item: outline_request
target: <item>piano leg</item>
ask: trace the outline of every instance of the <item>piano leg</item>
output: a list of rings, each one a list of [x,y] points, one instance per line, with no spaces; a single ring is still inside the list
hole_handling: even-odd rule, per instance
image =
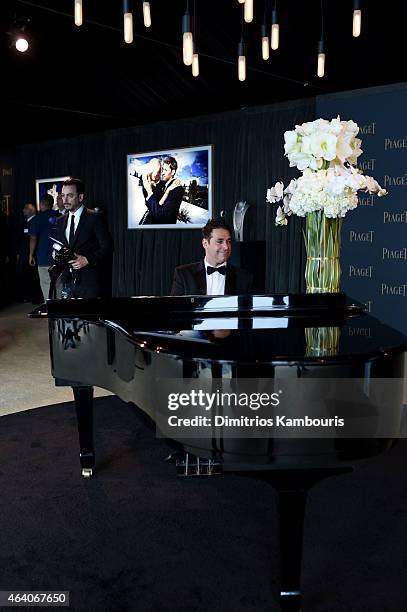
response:
[[[294,470],[275,470],[253,473],[247,472],[243,475],[254,477],[270,484],[277,490],[278,496],[279,529],[280,543],[280,600],[281,612],[301,612],[302,595],[301,590],[301,575],[303,528],[307,495],[312,486],[321,480],[328,477],[351,472],[353,467],[340,467],[336,468],[330,468]]]
[[[89,386],[72,386],[76,407],[80,449],[80,460],[83,478],[92,476],[93,470],[95,463],[95,455],[93,441],[93,387]]]

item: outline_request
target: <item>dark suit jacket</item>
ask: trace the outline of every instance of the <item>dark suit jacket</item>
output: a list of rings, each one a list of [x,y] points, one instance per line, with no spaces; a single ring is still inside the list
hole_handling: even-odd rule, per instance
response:
[[[175,296],[180,295],[207,295],[206,278],[206,272],[203,259],[202,261],[180,266],[175,269],[173,284],[171,291],[171,295]],[[249,294],[251,290],[253,278],[251,273],[245,270],[236,267],[228,262],[226,271],[225,288],[225,295],[232,295]]]
[[[160,181],[150,197],[151,198],[146,199],[146,205],[149,211],[149,212],[142,222],[144,224],[175,224],[177,221],[178,214],[184,193],[184,188],[179,186],[168,192],[165,202],[161,205],[158,203],[165,192],[165,187],[169,187],[173,179],[167,185],[162,181]]]
[[[110,274],[111,266],[111,256],[113,252],[113,242],[102,215],[98,213],[88,212],[86,207],[82,212],[75,235],[73,245],[68,245],[66,237],[66,228],[70,215],[66,214],[59,218],[57,222],[57,238],[66,246],[79,255],[85,255],[89,262],[89,265],[75,272],[77,279],[75,286],[74,297],[100,297],[101,293],[101,283],[104,274]]]

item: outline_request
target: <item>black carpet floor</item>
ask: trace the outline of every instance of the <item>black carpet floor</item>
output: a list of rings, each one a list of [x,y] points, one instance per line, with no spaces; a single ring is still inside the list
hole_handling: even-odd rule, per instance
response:
[[[278,612],[278,565],[276,497],[272,488],[259,481],[233,475],[209,478],[176,479],[174,466],[163,462],[169,448],[142,419],[135,408],[113,397],[95,399],[97,466],[95,476],[88,480],[80,476],[75,410],[73,402],[0,417],[0,590],[70,590],[72,611],[209,612]],[[304,612],[404,612],[407,608],[405,589],[407,573],[407,489],[406,485],[407,441],[401,441],[390,453],[359,464],[353,474],[331,478],[317,485],[310,495],[306,516],[303,569]]]

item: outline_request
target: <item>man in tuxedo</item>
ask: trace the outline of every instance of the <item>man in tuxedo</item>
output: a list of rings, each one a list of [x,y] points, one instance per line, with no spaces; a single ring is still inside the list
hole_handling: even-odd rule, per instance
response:
[[[202,244],[205,251],[205,259],[201,261],[177,267],[175,271],[171,295],[232,295],[247,294],[251,292],[253,278],[251,272],[238,268],[227,262],[231,254],[232,241],[230,228],[223,221],[212,219],[206,224],[202,231]]]
[[[146,200],[145,203],[148,209],[148,213],[142,219],[141,224],[176,224],[184,193],[184,189],[179,180],[175,178],[178,165],[176,159],[169,156],[162,161],[161,179],[157,185],[153,185],[153,178],[151,174],[143,175],[143,186]]]
[[[57,239],[74,253],[74,257],[68,262],[69,267],[63,272],[64,297],[85,298],[101,297],[102,293],[103,276],[110,273],[110,260],[113,249],[113,242],[102,215],[94,212],[89,212],[83,205],[85,187],[81,180],[75,178],[71,178],[64,181],[61,193],[65,209],[67,213],[59,218],[57,224]]]

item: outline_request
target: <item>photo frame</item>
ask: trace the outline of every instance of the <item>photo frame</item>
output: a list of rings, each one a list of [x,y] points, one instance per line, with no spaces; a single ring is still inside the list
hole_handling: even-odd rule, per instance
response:
[[[54,201],[53,210],[59,210],[56,203],[57,195],[61,193],[62,187],[63,182],[69,178],[69,176],[65,176],[63,177],[40,179],[36,179],[36,205],[38,210],[40,200],[43,196],[49,194],[53,197]]]
[[[128,229],[185,229],[202,228],[212,216],[212,145],[172,149],[127,155]]]

